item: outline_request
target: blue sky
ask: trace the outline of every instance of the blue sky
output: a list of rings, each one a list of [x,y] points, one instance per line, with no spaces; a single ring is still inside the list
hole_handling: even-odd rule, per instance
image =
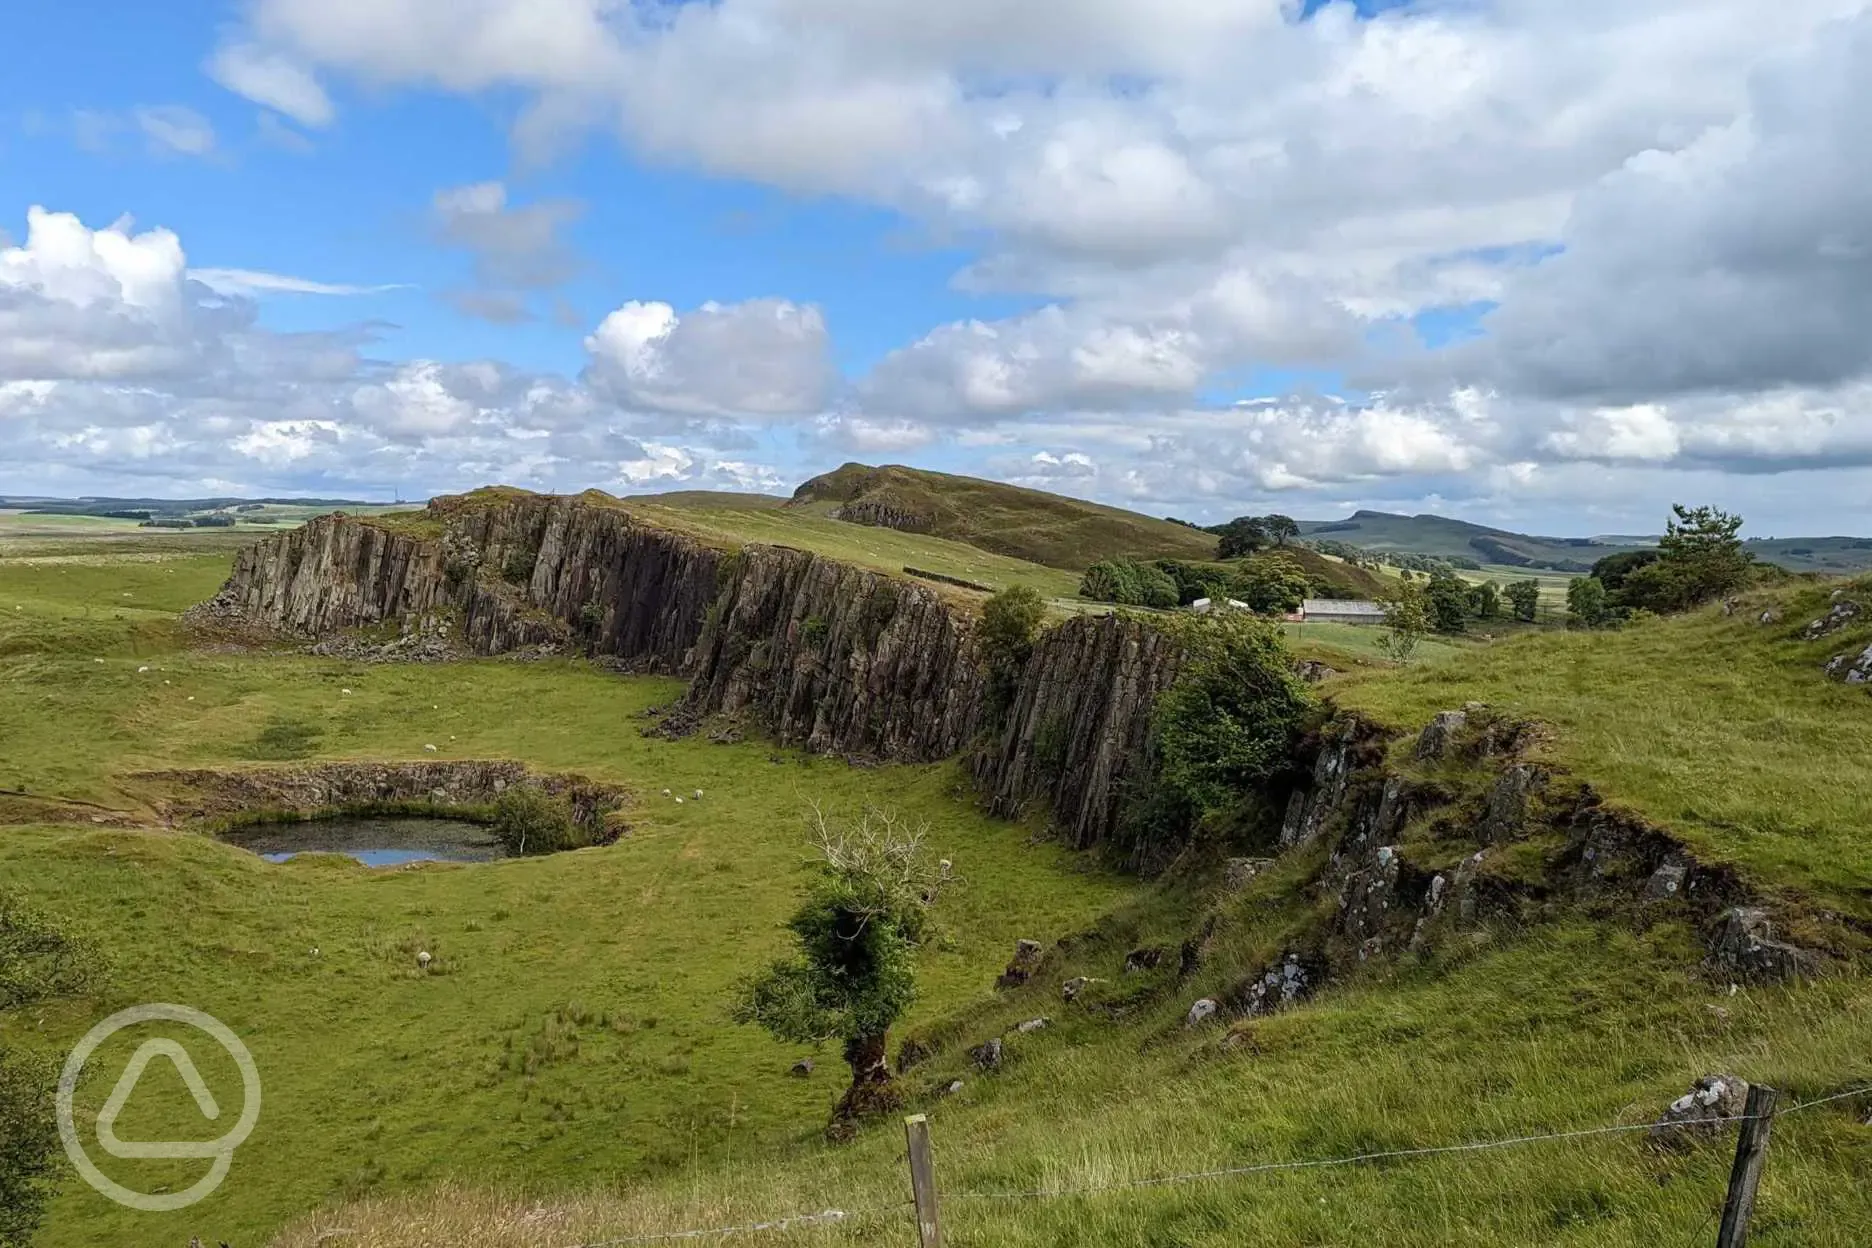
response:
[[[1575,532],[1644,527],[1676,498],[1725,500],[1777,527],[1866,528],[1868,498],[1872,355],[1857,334],[1862,187],[1854,49],[1872,47],[1860,0],[1795,0],[1771,23],[1747,0],[1560,7],[1534,0],[1089,3],[1046,0],[1016,11],[985,0],[732,0],[680,9],[579,0],[185,0],[163,5],[100,0],[9,14],[13,58],[0,92],[0,318],[0,419],[14,435],[0,490],[453,490],[496,476],[540,488],[786,488],[847,458],[912,461],[1202,518],[1268,508],[1313,516],[1373,505]],[[1809,192],[1763,199],[1766,181]]]

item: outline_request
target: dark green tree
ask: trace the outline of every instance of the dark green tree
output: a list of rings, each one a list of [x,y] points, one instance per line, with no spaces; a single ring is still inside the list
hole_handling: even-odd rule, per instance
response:
[[[1277,546],[1284,546],[1288,541],[1296,539],[1300,536],[1299,525],[1291,518],[1277,513],[1267,515],[1261,519],[1261,526],[1274,541]]]
[[[1268,553],[1246,560],[1231,585],[1231,593],[1258,613],[1279,614],[1290,612],[1298,608],[1311,591],[1311,583],[1305,571],[1291,555],[1284,553]]]
[[[1426,590],[1433,626],[1437,631],[1450,634],[1464,632],[1470,613],[1471,603],[1470,588],[1467,583],[1451,574],[1431,574]]]
[[[1178,584],[1158,566],[1123,557],[1093,563],[1084,575],[1078,592],[1082,597],[1124,605],[1168,609],[1178,606]]]
[[[1607,595],[1603,583],[1592,577],[1573,579],[1569,584],[1567,594],[1569,618],[1575,626],[1587,628],[1599,627],[1607,622],[1610,614]]]
[[[1258,518],[1243,516],[1230,521],[1222,527],[1218,549],[1218,557],[1224,559],[1245,557],[1271,544],[1271,537]]]
[[[1013,585],[996,592],[984,604],[978,629],[988,702],[997,719],[1011,703],[1045,616],[1045,604],[1040,594],[1028,585]]]
[[[552,853],[575,847],[583,840],[569,800],[532,784],[514,784],[506,788],[495,801],[494,833],[509,853],[517,856]]]
[[[1493,582],[1482,582],[1470,587],[1470,610],[1477,619],[1487,621],[1500,617],[1502,606],[1501,588]]]
[[[1708,506],[1692,508],[1674,504],[1665,536],[1659,540],[1658,558],[1628,573],[1620,586],[1616,605],[1662,613],[1685,610],[1741,588],[1749,581],[1753,560],[1738,535],[1743,518]]]
[[[1540,592],[1540,585],[1537,580],[1525,579],[1510,584],[1505,591],[1505,595],[1512,607],[1516,618],[1531,623],[1537,618]]]
[[[1303,721],[1314,704],[1308,686],[1294,673],[1292,658],[1275,626],[1240,612],[1219,612],[1208,615],[1179,617],[1172,626],[1187,655],[1174,683],[1159,699],[1153,717],[1160,764],[1160,781],[1199,815],[1232,806],[1288,764]]]
[[[814,805],[809,820],[817,854],[818,879],[787,925],[795,944],[794,951],[743,983],[734,1008],[735,1021],[758,1024],[783,1041],[814,1044],[840,1041],[852,1082],[833,1111],[832,1134],[844,1136],[858,1117],[895,1108],[901,1103],[887,1059],[889,1030],[916,999],[913,951],[929,932],[928,909],[947,880],[947,871],[931,866],[926,850],[927,826],[910,827],[889,813],[869,807],[855,824],[833,821]]]

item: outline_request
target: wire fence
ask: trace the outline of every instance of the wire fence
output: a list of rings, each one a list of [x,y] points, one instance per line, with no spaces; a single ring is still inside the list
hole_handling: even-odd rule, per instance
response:
[[[1409,1159],[1472,1153],[1553,1142],[1560,1142],[1661,1130],[1659,1123],[1638,1123],[1524,1135],[1454,1144],[1376,1151],[1326,1158],[1256,1163],[1093,1184],[1021,1190],[950,1190],[942,1193],[942,1201],[1028,1201],[1078,1197],[1272,1173],[1316,1170]],[[623,1248],[628,1245],[732,1237],[816,1226],[836,1225],[882,1214],[903,1214],[914,1208],[914,1202],[903,1201],[857,1210],[832,1209],[736,1225],[636,1235],[581,1243],[566,1248]],[[1860,1097],[1872,1097],[1872,1084],[1795,1104],[1770,1115],[1743,1114],[1701,1119],[1687,1125],[1699,1127],[1743,1124],[1786,1117],[1829,1104]]]

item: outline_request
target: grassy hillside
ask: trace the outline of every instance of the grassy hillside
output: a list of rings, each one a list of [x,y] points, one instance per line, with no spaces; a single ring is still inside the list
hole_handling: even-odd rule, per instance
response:
[[[1299,521],[1303,536],[1338,540],[1365,549],[1477,560],[1495,572],[1536,571],[1582,574],[1598,559],[1622,551],[1655,546],[1655,538],[1628,536],[1562,538],[1527,535],[1434,515],[1405,516],[1362,509],[1343,521]],[[1755,558],[1798,572],[1849,574],[1872,569],[1872,538],[1839,537],[1750,539],[1746,545]]]
[[[105,994],[0,1022],[0,1039],[56,1056],[105,1012],[143,1000],[181,1000],[221,1016],[256,1053],[267,1091],[260,1127],[213,1198],[179,1215],[135,1215],[70,1182],[35,1248],[222,1240],[278,1248],[554,1248],[844,1210],[842,1221],[764,1231],[762,1245],[911,1244],[900,1125],[883,1121],[836,1148],[819,1131],[843,1073],[829,1050],[810,1079],[786,1076],[797,1051],[726,1019],[736,977],[784,947],[779,924],[806,881],[794,815],[809,795],[841,810],[876,801],[926,819],[962,878],[941,904],[942,939],[921,955],[922,1000],[909,1030],[944,1046],[907,1081],[933,1125],[948,1242],[960,1248],[1544,1245],[1639,1248],[1710,1241],[1731,1154],[1730,1136],[1672,1153],[1625,1132],[1326,1168],[1254,1168],[1644,1123],[1704,1073],[1770,1081],[1791,1105],[1872,1084],[1872,978],[1850,965],[1804,986],[1732,988],[1697,971],[1701,935],[1679,916],[1584,915],[1557,898],[1526,926],[1475,929],[1420,956],[1365,964],[1298,1008],[1233,1026],[1184,1027],[1191,1001],[1235,989],[1338,901],[1306,887],[1320,862],[1295,854],[1231,894],[1202,860],[1155,885],[1118,877],[979,813],[954,766],[858,768],[769,748],[641,737],[639,712],[674,695],[674,682],[614,676],[573,661],[367,666],[297,655],[186,652],[174,616],[219,584],[228,558],[152,534],[140,556],[67,542],[0,559],[0,788],[138,814],[144,793],[126,773],[159,765],[242,765],[270,723],[302,724],[319,758],[510,757],[621,783],[633,793],[630,836],[611,847],[522,862],[373,871],[325,857],[272,866],[196,833],[99,828],[88,809],[63,824],[0,822],[0,881],[69,916],[113,964]],[[1339,701],[1405,729],[1476,698],[1548,725],[1543,756],[1790,902],[1872,920],[1872,698],[1819,677],[1820,659],[1872,639],[1872,624],[1815,644],[1796,639],[1829,591],[1798,583],[1765,591],[1734,617],[1712,611],[1603,634],[1551,634],[1434,649],[1405,672],[1363,666],[1325,686]],[[1778,1120],[1752,1242],[1762,1248],[1847,1248],[1868,1243],[1872,1097],[1844,1098]],[[125,1138],[172,1137],[201,1122],[184,1090],[152,1080],[124,1115]],[[990,987],[1016,936],[1056,947],[1043,975],[1012,993]],[[93,1114],[136,1036],[121,1036],[79,1090]],[[118,1174],[189,1182],[200,1165],[130,1161]],[[1000,1073],[977,1072],[965,1050],[1005,1034],[1008,1058]],[[1126,952],[1147,945],[1170,950],[1160,970],[1127,976]],[[807,514],[830,533],[935,541]],[[1201,966],[1179,982],[1177,947],[1207,929]],[[777,513],[727,507],[690,523],[749,525]],[[412,971],[413,948],[436,951],[439,973]],[[1075,975],[1093,982],[1070,1004],[1060,986]],[[708,794],[677,807],[661,790]]]
[[[937,912],[943,938],[919,965],[924,1021],[984,998],[1017,936],[1054,937],[1086,924],[1135,886],[980,815],[951,766],[857,769],[752,743],[733,746],[641,736],[641,712],[678,694],[676,681],[617,677],[576,662],[366,666],[294,655],[203,654],[182,649],[175,613],[212,592],[227,571],[227,556],[178,553],[105,563],[74,549],[64,557],[0,558],[0,791],[0,882],[71,918],[113,966],[104,996],[0,1020],[0,1040],[56,1056],[105,1012],[142,1001],[184,1001],[226,1020],[253,1050],[264,1077],[265,1114],[226,1184],[206,1203],[176,1215],[137,1215],[69,1183],[34,1248],[204,1241],[253,1245],[283,1221],[324,1202],[459,1177],[490,1184],[524,1178],[551,1187],[675,1171],[767,1150],[783,1153],[818,1135],[843,1066],[828,1052],[811,1080],[786,1077],[800,1052],[726,1019],[735,980],[780,944],[780,923],[804,887],[807,847],[799,816],[810,798],[839,813],[875,803],[930,822],[932,842],[967,882]],[[611,847],[525,861],[376,871],[321,856],[275,865],[196,833],[97,828],[90,818],[148,817],[130,773],[157,767],[248,765],[269,725],[302,727],[314,758],[521,758],[535,768],[577,771],[630,789],[629,836]],[[125,1138],[191,1138],[202,1122],[186,1092],[152,1077],[123,1119]],[[127,1032],[89,1068],[79,1103],[94,1114],[139,1036]],[[125,1162],[115,1172],[148,1183],[194,1181],[186,1163]],[[7,823],[71,800],[74,826]],[[446,974],[415,974],[414,949],[432,949]],[[663,790],[707,795],[678,806]]]
[[[1829,657],[1872,642],[1872,622],[1811,643],[1800,638],[1803,627],[1826,612],[1831,586],[1823,583],[1756,592],[1731,616],[1713,607],[1615,632],[1538,632],[1391,673],[1355,675],[1333,687],[1336,700],[1402,726],[1420,726],[1432,713],[1478,699],[1551,726],[1547,757],[1609,796],[1669,828],[1710,860],[1735,863],[1765,888],[1872,920],[1872,767],[1872,702],[1863,689],[1824,679],[1819,668]],[[1758,614],[1772,608],[1782,617],[1774,624],[1757,624]],[[1855,592],[1872,599],[1872,582],[1861,581]]]
[[[1597,559],[1635,546],[1607,543],[1595,538],[1556,538],[1525,535],[1434,515],[1407,516],[1362,510],[1341,521],[1300,521],[1303,537],[1328,538],[1375,551],[1410,552],[1446,558],[1468,558],[1487,564],[1517,564],[1521,560],[1531,560],[1555,570],[1586,570]]]
[[[894,465],[877,467],[851,463],[800,485],[789,508],[827,515],[839,510],[855,516],[888,516],[892,527],[907,527],[1041,565],[1076,571],[1102,559],[1123,555],[1151,558],[1211,559],[1217,550],[1215,536],[1174,523],[1078,499],[1000,483]]]

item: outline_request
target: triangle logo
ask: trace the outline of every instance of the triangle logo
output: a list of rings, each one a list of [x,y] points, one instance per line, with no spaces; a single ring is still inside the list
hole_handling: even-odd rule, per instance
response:
[[[211,1122],[219,1118],[221,1110],[188,1053],[180,1044],[170,1039],[156,1038],[145,1042],[136,1051],[98,1115],[97,1129],[100,1146],[112,1156],[127,1159],[167,1158],[208,1158],[216,1156],[221,1147],[220,1141],[152,1143],[120,1140],[114,1130],[117,1120],[151,1062],[160,1056],[169,1060],[190,1092],[203,1116]]]

